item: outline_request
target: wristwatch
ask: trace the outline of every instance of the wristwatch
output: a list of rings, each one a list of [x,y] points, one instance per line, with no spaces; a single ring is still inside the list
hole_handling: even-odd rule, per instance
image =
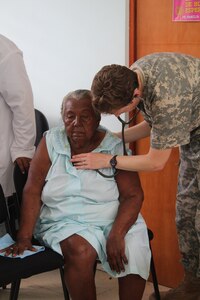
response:
[[[116,159],[117,155],[115,155],[111,158],[110,163],[110,164],[113,169],[115,169],[117,164],[117,160]]]

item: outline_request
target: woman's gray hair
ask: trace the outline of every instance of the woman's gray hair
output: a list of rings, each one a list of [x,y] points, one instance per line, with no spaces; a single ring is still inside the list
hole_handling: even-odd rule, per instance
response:
[[[63,99],[61,107],[61,114],[63,119],[65,104],[66,102],[71,99],[82,100],[80,99],[85,99],[85,98],[91,101],[91,105],[92,103],[92,95],[90,90],[82,89],[78,89],[80,90],[75,90],[68,93]],[[96,115],[98,120],[102,119],[101,118],[100,113],[93,107],[95,115]]]

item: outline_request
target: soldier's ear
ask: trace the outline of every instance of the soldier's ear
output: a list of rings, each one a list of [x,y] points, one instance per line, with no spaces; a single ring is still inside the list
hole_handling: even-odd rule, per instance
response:
[[[141,92],[140,92],[139,88],[137,88],[134,90],[133,97],[141,96]]]
[[[130,103],[133,103],[135,107],[138,105],[141,99],[138,95],[135,95],[133,99],[132,99]]]

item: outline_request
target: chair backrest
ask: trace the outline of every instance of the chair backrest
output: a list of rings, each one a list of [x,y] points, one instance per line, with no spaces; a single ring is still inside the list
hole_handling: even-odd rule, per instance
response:
[[[19,206],[20,208],[22,199],[23,189],[27,180],[28,174],[28,172],[27,172],[23,174],[21,173],[20,169],[17,164],[16,164],[14,168],[13,176],[16,193]],[[43,136],[43,133],[49,129],[48,121],[47,120],[44,114],[40,111],[36,109],[35,110],[36,130],[36,137],[35,146],[37,147],[40,141]]]
[[[6,201],[3,190],[1,184],[0,186],[0,223],[5,223],[7,221],[8,217],[8,212],[6,204]]]
[[[18,165],[16,164],[14,168],[13,175],[14,184],[17,197],[17,199],[19,207],[20,209],[22,200],[23,189],[27,180],[28,174],[28,172],[22,173]]]
[[[35,146],[37,147],[40,141],[43,136],[43,133],[49,129],[49,125],[47,119],[44,114],[40,111],[36,109],[35,108],[35,113],[36,129],[36,135]]]
[[[10,223],[9,220],[10,222],[10,217],[6,203],[6,199],[1,185],[0,186],[0,224],[4,224],[5,226],[6,232],[7,232],[12,235],[13,233],[11,229]]]

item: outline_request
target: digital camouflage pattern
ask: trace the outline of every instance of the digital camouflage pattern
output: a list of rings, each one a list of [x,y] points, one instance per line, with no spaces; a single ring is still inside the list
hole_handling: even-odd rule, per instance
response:
[[[181,161],[179,171],[179,179],[177,196],[176,209],[177,207],[176,217],[177,233],[178,231],[179,243],[180,251],[182,255],[182,261],[184,268],[200,278],[200,127],[191,134],[191,140],[189,144],[180,147],[180,155]]]
[[[187,55],[176,53],[155,53],[146,56],[135,62],[131,67],[132,70],[137,70],[140,76],[143,86],[142,98],[144,99],[142,105],[142,112],[146,121],[151,125],[151,148],[164,149],[180,146],[180,158],[179,179],[177,197],[177,202],[176,221],[179,240],[179,245],[182,256],[182,262],[186,271],[189,271],[200,278],[200,59]]]
[[[200,59],[191,56],[174,53],[154,53],[146,56],[140,59],[130,67],[133,70],[137,69],[140,73],[143,85],[143,90],[142,97],[144,100],[144,117],[152,127],[151,138],[151,145],[153,148],[162,149],[174,147],[174,146],[188,144],[190,140],[190,132],[199,126],[200,126]]]

